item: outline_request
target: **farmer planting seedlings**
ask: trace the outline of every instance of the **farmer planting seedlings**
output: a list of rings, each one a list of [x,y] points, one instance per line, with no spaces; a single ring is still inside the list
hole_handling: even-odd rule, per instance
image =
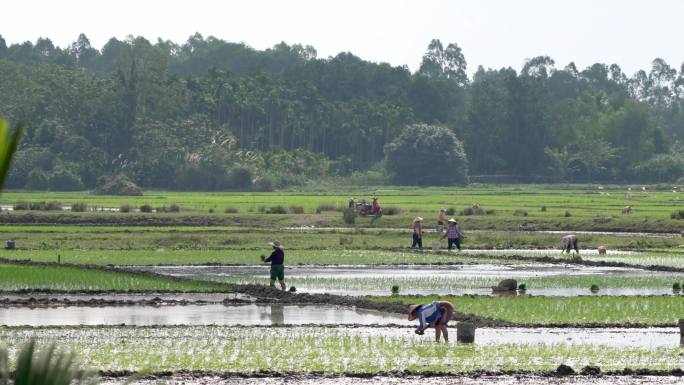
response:
[[[571,249],[575,250],[578,255],[579,253],[578,240],[577,236],[573,235],[567,235],[561,238],[562,244],[562,249],[564,253],[570,253]]]
[[[408,306],[408,320],[411,321],[417,319],[419,320],[419,326],[414,332],[419,335],[423,335],[426,328],[435,327],[435,338],[436,342],[440,342],[440,336],[443,335],[445,342],[448,342],[448,334],[447,325],[453,314],[453,306],[450,302],[444,301],[435,301],[431,303],[423,305],[419,304],[413,304]]]
[[[262,259],[264,263],[271,262],[270,275],[270,286],[275,288],[275,283],[276,279],[278,280],[282,291],[284,291],[286,287],[284,280],[284,249],[281,243],[277,240],[270,243],[274,250],[268,258]]]

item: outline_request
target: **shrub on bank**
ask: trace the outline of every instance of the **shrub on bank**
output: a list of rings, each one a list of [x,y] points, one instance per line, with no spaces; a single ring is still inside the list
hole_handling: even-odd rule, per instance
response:
[[[123,175],[117,175],[115,176],[102,176],[98,178],[96,188],[91,193],[95,195],[107,195],[130,196],[143,196],[143,190],[138,186]]]

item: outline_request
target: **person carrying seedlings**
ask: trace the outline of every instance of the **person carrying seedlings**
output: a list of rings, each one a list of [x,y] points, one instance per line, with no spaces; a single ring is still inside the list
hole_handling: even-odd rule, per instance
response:
[[[413,225],[413,242],[411,248],[415,248],[417,245],[421,250],[422,248],[422,234],[423,236],[422,224],[423,218],[417,216],[414,220]]]
[[[264,263],[271,262],[270,273],[270,286],[275,288],[275,282],[276,278],[279,281],[281,290],[285,291],[286,287],[284,280],[284,249],[281,243],[277,240],[270,243],[274,250],[269,257],[265,258],[262,257]]]
[[[564,253],[570,253],[571,249],[575,250],[577,254],[579,254],[578,239],[576,235],[567,235],[561,238],[562,244],[562,249]]]
[[[448,250],[451,250],[454,244],[460,252],[461,248],[461,240],[463,235],[457,222],[454,218],[448,220],[449,226],[446,232],[441,239],[447,238],[448,242]]]
[[[435,301],[427,305],[415,304],[409,305],[408,310],[408,320],[411,321],[417,319],[419,320],[419,326],[414,332],[419,335],[423,335],[426,328],[435,327],[435,334],[436,342],[440,342],[440,335],[443,335],[445,342],[448,342],[448,334],[447,325],[453,315],[454,306],[449,302],[447,301]]]

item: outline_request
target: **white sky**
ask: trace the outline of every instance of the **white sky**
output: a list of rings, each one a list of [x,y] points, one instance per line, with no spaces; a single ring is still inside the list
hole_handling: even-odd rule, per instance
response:
[[[618,63],[629,75],[639,69],[648,69],[652,60],[659,56],[679,70],[684,58],[682,43],[684,32],[684,1],[672,0],[425,0],[244,0],[240,1],[202,0],[1,0],[0,5],[0,33],[10,44],[49,36],[57,46],[65,46],[74,41],[80,32],[86,33],[94,47],[101,48],[111,36],[123,39],[128,35],[141,35],[154,42],[159,37],[181,43],[196,32],[230,41],[242,41],[257,49],[264,49],[281,41],[314,45],[320,57],[327,57],[347,50],[367,60],[388,62],[394,65],[408,65],[413,71],[417,68],[427,45],[432,38],[440,38],[443,43],[456,42],[462,47],[471,73],[479,65],[495,68],[511,66],[519,70],[527,57],[550,55],[560,69],[572,60],[582,69],[596,62]]]

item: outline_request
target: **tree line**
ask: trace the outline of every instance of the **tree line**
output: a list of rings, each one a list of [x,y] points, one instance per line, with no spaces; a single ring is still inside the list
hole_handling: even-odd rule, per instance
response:
[[[348,52],[320,59],[313,47],[281,43],[263,51],[195,33],[183,44],[162,40],[151,42],[141,37],[112,38],[99,50],[83,34],[68,47],[56,47],[48,38],[8,46],[0,36],[0,114],[14,121],[25,120],[28,127],[17,154],[7,187],[56,190],[92,188],[102,175],[124,175],[144,187],[217,190],[228,189],[269,189],[338,177],[366,183],[425,181],[432,184],[455,183],[451,178],[405,175],[413,170],[396,166],[406,161],[399,149],[410,147],[400,141],[435,143],[406,134],[412,127],[437,126],[454,133],[455,155],[428,148],[429,157],[407,151],[422,174],[437,171],[436,163],[458,158],[457,167],[474,181],[529,182],[670,182],[682,177],[684,170],[681,141],[684,136],[684,64],[679,70],[656,58],[649,69],[627,76],[618,65],[597,63],[581,70],[571,63],[560,69],[550,57],[540,56],[526,60],[522,70],[478,68],[470,79],[465,56],[456,42],[445,46],[438,40],[430,41],[419,69],[413,73],[406,67],[366,61]],[[413,129],[417,132],[444,132]]]

